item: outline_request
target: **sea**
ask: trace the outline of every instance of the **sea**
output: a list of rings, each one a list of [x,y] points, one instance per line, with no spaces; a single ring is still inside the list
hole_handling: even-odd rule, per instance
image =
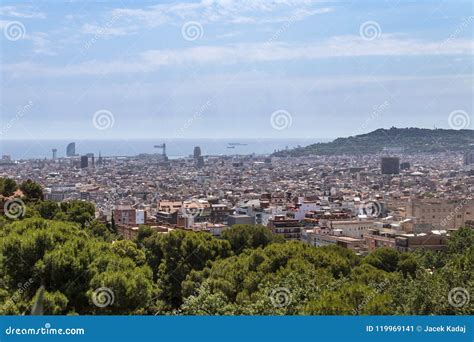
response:
[[[106,140],[81,140],[77,139],[63,140],[0,140],[0,154],[10,156],[12,160],[37,159],[52,158],[52,150],[57,149],[57,158],[66,157],[66,146],[72,142],[76,142],[76,154],[81,155],[92,153],[106,157],[111,156],[133,156],[144,153],[162,153],[162,150],[153,146],[166,144],[166,153],[169,158],[179,158],[193,155],[194,147],[199,145],[202,155],[247,155],[251,154],[262,155],[268,155],[276,151],[295,148],[299,146],[306,146],[318,142],[328,142],[328,139],[297,138],[293,139],[174,139],[170,140],[157,138],[158,139],[128,139]]]

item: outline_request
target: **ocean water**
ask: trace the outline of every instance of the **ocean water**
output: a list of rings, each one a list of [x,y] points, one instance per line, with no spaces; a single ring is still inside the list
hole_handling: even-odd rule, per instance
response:
[[[57,157],[66,157],[66,145],[71,142],[76,142],[76,154],[82,155],[88,153],[94,153],[97,157],[100,151],[102,156],[133,156],[142,153],[161,153],[161,149],[155,149],[154,145],[166,144],[166,152],[170,159],[192,155],[195,146],[200,146],[203,155],[244,155],[254,153],[260,155],[270,154],[277,150],[289,149],[314,143],[328,141],[324,139],[176,139],[172,140],[160,139],[153,140],[149,139],[138,139],[126,140],[121,140],[0,140],[0,155],[10,155],[13,160],[41,158],[52,158],[52,148],[57,148]]]

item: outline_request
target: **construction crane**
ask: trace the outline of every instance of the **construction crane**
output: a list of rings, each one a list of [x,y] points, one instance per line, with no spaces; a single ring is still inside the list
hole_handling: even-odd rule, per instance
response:
[[[154,148],[161,149],[162,149],[162,155],[165,160],[166,160],[166,144],[164,143],[160,145],[154,145]]]

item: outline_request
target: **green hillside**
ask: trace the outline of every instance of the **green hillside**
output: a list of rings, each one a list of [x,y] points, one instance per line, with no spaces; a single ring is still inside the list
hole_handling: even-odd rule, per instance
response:
[[[430,152],[441,152],[464,151],[470,149],[474,149],[474,130],[431,129],[409,128],[397,128],[393,127],[389,129],[378,129],[369,133],[345,138],[338,138],[331,142],[325,143],[318,143],[290,150],[279,151],[273,154],[280,157],[290,156],[325,155],[358,154],[380,153],[388,149],[401,149],[405,152],[409,153]]]

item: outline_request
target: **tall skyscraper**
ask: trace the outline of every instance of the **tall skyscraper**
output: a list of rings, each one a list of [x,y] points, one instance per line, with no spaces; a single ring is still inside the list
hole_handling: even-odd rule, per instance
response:
[[[52,150],[52,156],[53,160],[55,160],[57,156],[57,149],[55,148],[53,149]]]
[[[383,157],[381,160],[381,170],[382,174],[399,174],[400,170],[400,159],[397,157]]]
[[[75,142],[72,142],[68,144],[66,150],[66,156],[68,157],[72,157],[76,156],[76,150],[75,152],[76,145],[75,147]]]
[[[88,166],[88,156],[84,155],[83,157],[82,155],[80,161],[81,159],[80,167],[83,168],[87,168]]]
[[[198,159],[201,155],[201,148],[199,146],[195,146],[194,149],[193,155],[194,159]]]

